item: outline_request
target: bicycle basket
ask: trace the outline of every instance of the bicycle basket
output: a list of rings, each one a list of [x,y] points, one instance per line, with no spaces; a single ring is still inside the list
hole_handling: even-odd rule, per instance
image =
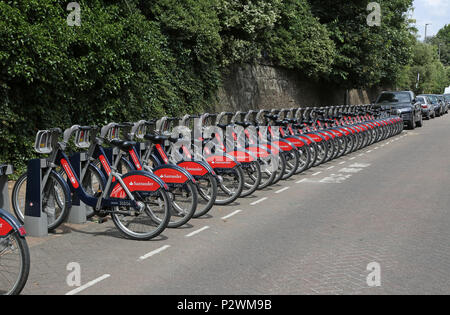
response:
[[[111,127],[108,131],[106,138],[110,141],[115,139],[119,139],[120,137],[120,130],[119,126],[113,126],[115,127]]]
[[[89,130],[82,130],[78,129],[75,134],[75,141],[74,143],[77,148],[84,149],[89,148],[91,143],[91,131]]]
[[[37,153],[42,154],[47,154],[51,153],[53,149],[52,146],[52,135],[51,131],[47,130],[42,130],[37,132],[34,149]]]
[[[147,127],[145,123],[139,125],[135,132],[135,137],[139,139],[143,139],[144,137],[147,133]]]

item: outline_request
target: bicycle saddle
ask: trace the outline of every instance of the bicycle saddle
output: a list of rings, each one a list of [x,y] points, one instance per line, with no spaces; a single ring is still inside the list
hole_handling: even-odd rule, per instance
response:
[[[133,148],[136,144],[136,142],[132,141],[128,141],[116,139],[114,139],[110,141],[110,144],[116,147],[117,147],[123,151],[125,151],[127,152],[133,149]]]
[[[246,128],[254,124],[251,124],[253,123],[246,121],[248,122],[235,122],[235,124],[243,127]]]
[[[174,138],[170,136],[153,134],[146,134],[145,136],[144,134],[144,139],[148,140],[155,143],[161,143],[167,140],[173,143],[177,142],[179,140],[176,138]]]

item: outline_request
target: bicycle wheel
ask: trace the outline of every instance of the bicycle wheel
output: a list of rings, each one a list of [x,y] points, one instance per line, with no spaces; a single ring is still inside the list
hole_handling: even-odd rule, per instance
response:
[[[289,178],[293,175],[294,175],[299,165],[299,154],[297,150],[295,149],[291,149],[293,150],[282,152],[281,154],[285,155],[286,163],[286,167],[285,172],[282,177],[283,181]]]
[[[261,170],[261,168],[259,162],[255,161],[248,163],[242,163],[242,167],[244,175],[244,187],[240,195],[240,197],[246,197],[254,193],[258,187],[261,182],[262,175]]]
[[[90,164],[83,179],[81,184],[83,189],[85,190],[86,194],[92,197],[98,198],[101,194],[103,192],[105,183],[103,182],[102,177],[97,168]],[[95,212],[93,208],[89,206],[86,206],[86,218],[90,218],[94,216]]]
[[[169,195],[171,203],[171,218],[168,224],[168,228],[177,228],[182,226],[188,222],[193,216],[196,210],[197,206],[198,195],[196,185],[190,181],[189,181],[181,186],[175,186],[168,183],[169,189]]]
[[[244,175],[241,165],[232,169],[220,170],[216,170],[219,177],[217,197],[215,203],[217,205],[224,205],[229,204],[235,201],[240,196],[242,191],[244,187]]]
[[[276,184],[277,183],[281,180],[286,169],[286,159],[283,153],[281,151],[276,155],[278,159],[278,168],[276,172],[276,175],[272,183],[272,184]]]
[[[6,237],[0,239],[0,295],[16,295],[20,293],[25,285],[28,278],[30,266],[30,258],[29,249],[26,240],[19,236],[17,232],[13,232]]]
[[[25,213],[26,193],[27,173],[23,173],[18,179],[14,185],[12,193],[12,205],[15,215],[22,225],[23,224],[24,224]]]
[[[323,140],[317,143],[316,144],[317,157],[315,162],[313,165],[313,166],[317,166],[321,164],[325,161],[326,158],[328,153],[328,149],[325,143],[325,140]]]
[[[261,169],[261,181],[258,187],[258,189],[263,189],[267,187],[273,183],[275,179],[277,170],[278,168],[278,164],[277,166],[278,161],[277,157],[272,154],[267,157],[258,159],[260,163]]]
[[[197,218],[207,214],[214,204],[217,196],[217,182],[215,178],[211,173],[208,173],[202,177],[196,178],[197,190],[199,195],[197,209],[192,217]]]
[[[170,198],[165,190],[161,189],[154,194],[142,194],[138,192],[132,192],[133,195],[137,202],[143,206],[143,210],[141,211],[124,207],[116,207],[111,214],[112,219],[117,228],[127,237],[136,240],[148,240],[160,235],[169,224],[171,212]]]
[[[295,174],[299,174],[306,170],[310,162],[311,158],[311,153],[310,149],[308,145],[304,145],[303,147],[296,148],[298,149],[299,157],[299,164]]]
[[[70,192],[66,189],[64,180],[60,177],[56,171],[52,170],[43,191],[42,200],[42,211],[47,214],[48,226],[48,230],[51,231],[55,229],[66,220],[70,210]],[[20,177],[13,187],[12,202],[13,209],[16,216],[23,225],[25,216],[26,188],[27,184],[27,174],[25,173]]]

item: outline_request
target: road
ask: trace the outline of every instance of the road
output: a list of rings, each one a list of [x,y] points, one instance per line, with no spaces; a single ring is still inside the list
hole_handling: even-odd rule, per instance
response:
[[[424,127],[405,132],[400,135],[313,169],[229,206],[215,207],[207,218],[192,220],[186,228],[167,230],[155,241],[139,242],[123,239],[110,221],[103,224],[68,225],[61,232],[44,239],[30,239],[32,266],[29,279],[23,294],[98,294],[191,294],[195,295],[224,294],[450,294],[450,288],[450,175],[450,115],[424,122]],[[69,273],[67,266],[71,261],[81,265],[81,288],[69,287],[65,281]],[[372,272],[366,268],[373,262],[380,268],[379,286],[369,286],[367,279]]]

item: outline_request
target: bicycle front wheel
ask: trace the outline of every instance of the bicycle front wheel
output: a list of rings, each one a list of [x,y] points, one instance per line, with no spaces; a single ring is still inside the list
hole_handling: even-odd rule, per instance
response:
[[[177,228],[182,226],[188,222],[193,216],[197,208],[197,204],[198,196],[196,185],[189,181],[182,186],[169,186],[169,194],[171,201],[171,217],[170,221],[168,225],[169,228]]]
[[[136,240],[148,240],[157,236],[163,232],[168,225],[170,220],[171,210],[170,198],[165,190],[161,189],[155,193],[146,195],[142,194],[144,193],[132,192],[132,193],[137,202],[141,203],[143,206],[143,211],[138,211],[134,209],[120,207],[116,207],[111,214],[114,223],[119,230],[127,237]]]
[[[30,266],[30,256],[28,246],[26,240],[19,236],[17,232],[13,232],[6,237],[0,239],[0,295],[19,295],[25,285],[28,278]]]

